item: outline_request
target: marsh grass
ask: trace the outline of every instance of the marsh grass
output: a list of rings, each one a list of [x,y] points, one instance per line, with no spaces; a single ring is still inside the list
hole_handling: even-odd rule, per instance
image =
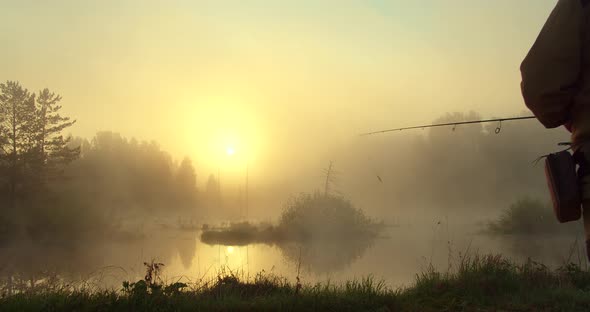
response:
[[[496,311],[500,310],[521,311],[587,311],[590,306],[590,273],[574,264],[567,264],[555,270],[531,260],[521,264],[516,264],[499,255],[467,255],[460,257],[452,271],[439,272],[431,266],[417,275],[415,283],[402,288],[392,289],[383,282],[372,277],[336,284],[329,282],[302,285],[270,273],[262,272],[251,278],[247,278],[241,273],[222,269],[215,278],[191,283],[174,282],[166,283],[160,279],[153,263],[149,263],[145,266],[152,269],[148,280],[143,279],[133,283],[125,282],[121,290],[105,290],[85,288],[37,288],[3,296],[0,300],[0,310],[5,311],[271,311],[306,311],[321,310],[344,311]]]

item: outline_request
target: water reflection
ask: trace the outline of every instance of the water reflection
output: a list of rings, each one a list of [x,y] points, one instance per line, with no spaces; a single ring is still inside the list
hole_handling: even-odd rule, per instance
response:
[[[212,278],[223,266],[251,277],[263,270],[272,271],[293,281],[300,265],[304,282],[325,281],[326,277],[335,282],[370,275],[385,279],[390,286],[397,286],[412,282],[416,274],[431,262],[439,270],[446,270],[450,261],[457,261],[460,253],[500,253],[517,261],[522,261],[529,257],[550,266],[560,266],[569,258],[572,262],[584,261],[583,242],[578,240],[579,251],[575,251],[575,237],[569,236],[490,237],[462,229],[447,235],[432,231],[431,227],[417,228],[403,227],[387,230],[388,238],[354,239],[349,237],[341,240],[323,239],[299,241],[282,241],[269,244],[259,243],[252,245],[208,245],[201,242],[199,232],[170,229],[147,233],[158,233],[136,239],[96,241],[91,243],[38,243],[24,240],[0,246],[0,288],[10,283],[15,287],[20,284],[36,285],[42,281],[61,281],[65,284],[87,285],[120,289],[122,280],[139,280],[145,273],[144,263],[153,259],[165,264],[163,279],[170,281],[181,279],[195,281],[201,278]]]
[[[344,241],[328,241],[322,240],[303,242],[287,242],[279,245],[282,254],[291,264],[299,266],[309,272],[318,274],[338,272],[347,268],[358,259],[362,258],[365,253],[374,243],[374,239],[355,239]]]
[[[5,280],[16,277],[20,280],[25,280],[31,282],[47,279],[48,276],[57,276],[67,283],[95,281],[103,286],[112,287],[119,287],[124,280],[133,280],[142,277],[144,273],[143,262],[154,260],[168,264],[174,263],[177,258],[185,269],[189,269],[192,265],[193,259],[196,253],[197,236],[195,232],[169,230],[161,231],[157,235],[121,240],[110,240],[86,242],[65,241],[61,242],[41,243],[24,239],[0,246],[0,278]]]
[[[179,238],[174,244],[177,250],[183,266],[185,269],[189,269],[192,265],[193,259],[196,253],[196,236],[190,235],[191,236]]]
[[[341,224],[336,228],[325,222],[311,230],[307,227],[287,227],[282,225],[276,226],[268,224],[255,225],[244,222],[218,228],[212,228],[206,227],[201,234],[201,241],[208,245],[235,246],[246,246],[254,244],[261,244],[278,247],[286,261],[313,273],[327,273],[336,272],[346,268],[365,253],[377,238],[382,229],[382,225],[369,223],[363,225],[363,227],[349,228],[344,229]]]

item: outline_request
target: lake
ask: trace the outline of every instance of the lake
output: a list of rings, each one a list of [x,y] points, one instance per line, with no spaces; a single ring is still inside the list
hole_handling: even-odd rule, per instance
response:
[[[98,288],[120,288],[123,281],[136,281],[145,275],[144,262],[156,261],[164,264],[162,279],[168,282],[182,281],[191,283],[210,280],[221,272],[230,272],[250,279],[260,272],[277,274],[294,283],[298,274],[303,283],[336,282],[370,276],[384,280],[390,287],[399,287],[413,282],[417,274],[432,265],[443,272],[454,268],[464,255],[500,253],[516,261],[525,261],[529,257],[544,264],[555,267],[567,262],[586,263],[582,240],[572,236],[515,236],[493,237],[479,233],[479,228],[474,225],[447,225],[438,223],[433,225],[403,225],[395,227],[387,227],[380,237],[369,242],[342,241],[302,244],[289,243],[283,244],[235,246],[209,245],[200,242],[200,230],[182,230],[169,227],[150,230],[144,237],[103,241],[91,243],[77,242],[75,236],[66,243],[54,242],[37,243],[25,240],[4,244],[0,249],[0,271],[5,282],[12,276],[12,284],[47,281]]]

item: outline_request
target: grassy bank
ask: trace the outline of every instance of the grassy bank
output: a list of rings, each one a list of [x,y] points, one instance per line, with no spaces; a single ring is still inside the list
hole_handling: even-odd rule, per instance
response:
[[[122,291],[97,291],[41,288],[3,297],[0,301],[0,311],[278,311],[310,311],[319,310],[342,311],[496,311],[500,310],[519,311],[588,311],[590,304],[590,273],[572,264],[553,270],[532,261],[522,264],[514,264],[500,256],[463,257],[453,272],[441,273],[431,269],[418,275],[414,284],[402,289],[392,289],[372,278],[335,285],[331,284],[301,285],[276,276],[260,274],[250,281],[244,281],[232,274],[221,275],[211,282],[189,285],[180,283],[161,285],[153,274],[147,274],[146,279],[133,283],[124,283]]]

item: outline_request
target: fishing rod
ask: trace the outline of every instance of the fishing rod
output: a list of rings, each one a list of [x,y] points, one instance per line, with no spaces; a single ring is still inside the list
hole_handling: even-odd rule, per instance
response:
[[[479,120],[468,121],[458,122],[453,122],[434,124],[425,125],[417,126],[413,126],[383,130],[365,133],[360,134],[360,136],[367,136],[386,133],[391,132],[409,130],[418,129],[422,129],[438,127],[453,126],[455,127],[459,125],[474,124],[496,122],[500,123],[499,124],[494,133],[499,134],[501,130],[501,123],[505,121],[514,121],[531,119],[535,119],[535,116],[526,116],[524,117],[502,118]]]

